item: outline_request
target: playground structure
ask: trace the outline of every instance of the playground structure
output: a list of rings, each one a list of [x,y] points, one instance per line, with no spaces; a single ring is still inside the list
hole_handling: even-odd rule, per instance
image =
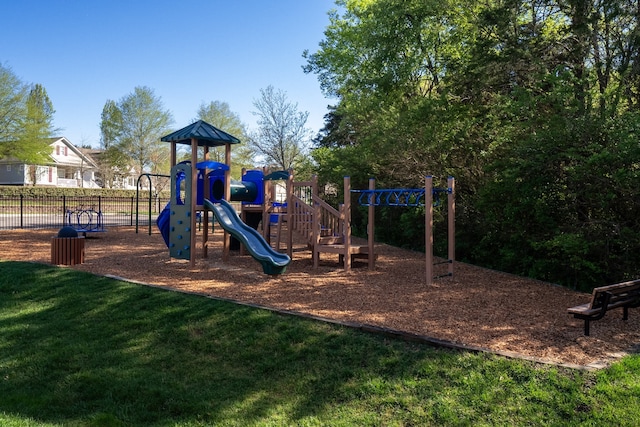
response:
[[[345,271],[350,271],[353,261],[358,258],[366,258],[369,270],[375,269],[375,206],[386,206],[425,207],[425,244],[426,262],[425,275],[428,286],[436,278],[453,275],[455,256],[455,178],[448,177],[446,189],[433,187],[433,176],[425,176],[425,187],[416,189],[375,189],[375,179],[370,178],[368,190],[352,190],[350,177],[344,177],[344,202],[336,209],[319,197],[317,176],[306,182],[296,182],[291,170],[286,178],[286,203],[280,204],[268,200],[268,191],[265,185],[265,200],[262,223],[270,224],[268,228],[264,228],[265,238],[273,243],[276,238],[275,248],[280,250],[280,245],[283,241],[288,254],[292,255],[293,231],[305,236],[312,253],[314,268],[318,268],[321,254],[326,253],[338,254]],[[434,277],[434,265],[433,244],[433,208],[441,203],[440,197],[447,194],[447,220],[448,252],[446,261],[438,262],[448,264],[448,274]],[[367,244],[353,244],[351,233],[351,194],[358,194],[358,204],[368,207]],[[275,214],[276,221],[270,220]],[[271,231],[275,226],[277,231]]]
[[[426,282],[431,285],[433,278],[433,201],[442,193],[448,193],[449,240],[448,251],[449,275],[453,275],[454,248],[454,180],[450,177],[447,189],[433,189],[433,177],[425,177],[425,189],[407,189],[375,190],[375,180],[371,179],[368,190],[351,190],[350,177],[344,177],[344,202],[337,210],[319,197],[317,176],[306,182],[295,182],[293,171],[243,171],[242,181],[232,181],[230,177],[230,145],[240,143],[236,138],[202,121],[198,121],[161,139],[171,143],[171,200],[157,221],[172,258],[187,259],[194,265],[196,256],[196,218],[198,212],[211,211],[224,231],[222,261],[228,261],[232,236],[240,242],[241,253],[246,250],[261,264],[266,274],[282,274],[292,258],[294,231],[305,238],[312,254],[314,268],[318,268],[321,253],[337,254],[346,271],[350,271],[353,260],[357,258],[367,259],[369,269],[375,269],[375,206],[425,206]],[[360,193],[359,204],[368,207],[367,244],[353,244],[351,233],[351,193]],[[178,143],[191,145],[191,160],[176,164],[176,147]],[[209,148],[225,145],[225,164],[208,161]],[[209,214],[203,215],[202,257],[208,258]],[[274,181],[287,181],[285,202],[277,202],[274,192]],[[240,215],[230,206],[229,201],[241,202]],[[204,161],[198,162],[198,147],[203,147]],[[262,235],[257,231],[262,222]]]
[[[289,256],[281,254],[273,250],[260,234],[243,223],[226,201],[239,200],[262,204],[260,188],[257,181],[262,182],[262,177],[255,173],[248,173],[244,176],[248,181],[232,184],[230,176],[231,145],[241,143],[238,139],[200,120],[160,139],[171,144],[171,200],[158,218],[157,223],[169,248],[170,257],[190,260],[190,264],[194,267],[196,256],[196,214],[200,211],[211,210],[224,230],[223,245],[223,261],[228,261],[231,239],[231,234],[240,241],[253,257],[261,263],[266,274],[282,274],[291,260]],[[208,158],[210,147],[225,146],[225,163],[210,162]],[[176,164],[178,143],[191,145],[191,160]],[[203,259],[208,257],[209,214],[204,214],[203,219]],[[204,158],[203,162],[198,162],[198,147],[203,147]]]

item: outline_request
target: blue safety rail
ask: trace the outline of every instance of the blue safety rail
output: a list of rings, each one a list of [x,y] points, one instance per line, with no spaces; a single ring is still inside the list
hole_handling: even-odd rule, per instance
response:
[[[375,190],[351,190],[351,192],[359,194],[358,203],[362,206],[389,206],[412,207],[417,207],[424,206],[425,189],[377,189]],[[432,191],[434,205],[439,205],[440,201],[440,194],[451,194],[452,188],[433,188]],[[373,198],[373,203],[370,202]]]

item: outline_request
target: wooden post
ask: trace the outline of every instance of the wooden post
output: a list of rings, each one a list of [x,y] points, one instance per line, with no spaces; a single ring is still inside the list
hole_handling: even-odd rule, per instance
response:
[[[311,182],[312,190],[312,200],[314,200],[319,197],[318,182],[318,176],[313,174]]]
[[[263,238],[268,242],[270,242],[270,226],[269,209],[271,201],[270,198],[270,193],[269,182],[263,179],[263,193],[262,216],[262,226]],[[269,174],[269,170],[267,167],[263,167],[263,176],[267,176]]]
[[[447,211],[448,218],[448,243],[449,275],[453,275],[455,256],[455,179],[452,177],[448,177],[448,213]]]
[[[319,268],[319,246],[321,234],[320,231],[320,219],[321,211],[320,206],[317,202],[318,194],[317,183],[318,179],[317,175],[313,175],[311,180],[312,190],[311,196],[312,212],[313,212],[311,220],[311,234],[313,245],[313,264],[315,269]],[[307,221],[306,217],[304,221]]]
[[[171,141],[171,146],[170,151],[171,149],[170,156],[170,166],[171,168],[176,165],[177,159],[177,144],[174,140],[172,143]]]
[[[197,171],[196,167],[197,161],[197,138],[191,138],[191,181],[191,188],[190,219],[190,234],[191,238],[190,263],[191,267],[195,266],[197,248],[196,233],[196,214],[197,192]]]
[[[289,169],[289,173],[286,185],[286,201],[287,205],[286,210],[287,234],[287,244],[288,250],[287,250],[289,258],[293,258],[292,254],[293,240],[293,219],[292,217],[293,207],[294,209],[292,200],[294,184],[294,173],[293,169]]]
[[[425,179],[425,196],[424,200],[425,206],[425,243],[426,265],[426,284],[431,286],[433,279],[433,199],[433,177],[428,175]]]
[[[345,175],[344,180],[344,203],[341,212],[341,219],[344,223],[344,266],[345,272],[349,272],[351,269],[351,210],[350,177]]]
[[[321,213],[321,209],[319,204],[316,205],[315,200],[312,205],[313,211],[311,226],[311,239],[313,243],[312,253],[313,261],[313,268],[316,269],[319,267],[319,259],[320,255],[319,250],[320,234],[319,226],[320,228],[319,219]]]
[[[203,258],[208,258],[208,230],[209,226],[208,219],[209,215],[207,210],[203,208],[201,212],[201,222],[203,226]],[[204,200],[209,198],[208,194],[210,187],[210,185],[208,173],[208,169],[205,168],[202,173],[203,173],[203,203],[204,205]],[[204,159],[205,161],[209,160],[209,147],[205,145],[204,150]]]
[[[243,222],[247,223],[247,214],[244,203],[241,203],[241,209],[240,218],[241,218]],[[246,254],[246,249],[244,245],[240,243],[239,252],[241,256],[242,256]],[[242,168],[241,171],[241,175],[242,179],[240,180],[244,180],[244,178],[247,172],[247,168]]]
[[[367,229],[368,239],[368,267],[371,271],[375,269],[375,243],[374,239],[375,227],[375,178],[369,178],[369,189],[371,192],[369,196],[368,203],[369,203],[368,210],[368,225]]]
[[[230,191],[231,179],[230,171],[231,165],[231,144],[226,142],[225,147],[225,164],[229,167],[225,171],[225,180],[224,199],[230,203],[231,189]],[[223,238],[223,261],[227,262],[229,260],[230,248],[230,240],[231,236],[228,232],[224,231]]]

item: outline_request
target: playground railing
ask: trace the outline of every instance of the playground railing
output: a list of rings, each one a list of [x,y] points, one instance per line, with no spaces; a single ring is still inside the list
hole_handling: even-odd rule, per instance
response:
[[[311,243],[314,238],[313,229],[315,223],[320,237],[333,236],[343,237],[345,230],[345,223],[343,214],[318,197],[314,197],[313,201],[315,208],[307,203],[296,195],[292,195],[291,214],[292,228],[302,235]],[[317,219],[313,219],[317,213]]]
[[[311,205],[316,184],[314,181],[297,181],[293,183],[293,194],[299,199],[305,203]]]
[[[312,222],[314,210],[313,210],[312,206],[307,203],[302,199],[295,195],[292,195],[292,201],[287,208],[291,210],[291,226],[293,230],[295,230],[302,235],[310,242],[312,235]]]
[[[327,235],[343,237],[344,235],[344,219],[340,212],[320,198],[316,197],[313,202],[319,207],[319,212],[320,214],[318,219],[320,228],[321,236],[327,236]]]

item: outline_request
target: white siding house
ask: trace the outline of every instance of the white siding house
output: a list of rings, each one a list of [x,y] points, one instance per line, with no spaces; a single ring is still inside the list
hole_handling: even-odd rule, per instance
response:
[[[94,173],[94,179],[101,187],[106,188],[136,190],[138,177],[134,167],[122,168],[106,164],[104,157],[104,150],[92,148],[81,148],[80,151],[93,160],[97,164],[97,169]],[[140,189],[148,189],[148,181],[143,179],[140,183]]]
[[[64,137],[51,138],[52,155],[50,163],[45,165],[28,165],[13,159],[0,159],[0,185],[32,185],[60,187],[100,188],[95,181],[95,174],[97,170],[97,165],[91,158],[83,153]]]

